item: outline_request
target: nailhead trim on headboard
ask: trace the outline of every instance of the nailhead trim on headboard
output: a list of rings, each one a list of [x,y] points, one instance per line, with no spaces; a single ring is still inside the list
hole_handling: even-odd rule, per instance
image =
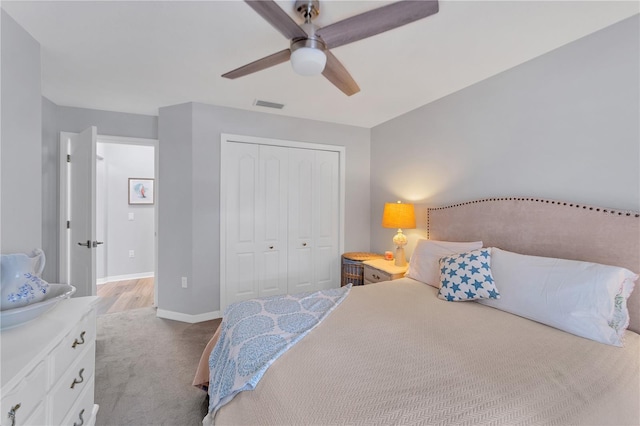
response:
[[[537,202],[577,208],[581,208],[587,210],[605,213],[612,215],[640,218],[640,212],[628,211],[620,211],[612,209],[583,205],[575,203],[565,202],[538,198],[518,197],[505,197],[501,198],[489,198],[466,202],[440,207],[428,208],[427,217],[427,238],[430,238],[429,231],[430,233],[430,224],[429,211],[434,210],[440,210],[467,205],[485,202],[502,201],[524,201]]]

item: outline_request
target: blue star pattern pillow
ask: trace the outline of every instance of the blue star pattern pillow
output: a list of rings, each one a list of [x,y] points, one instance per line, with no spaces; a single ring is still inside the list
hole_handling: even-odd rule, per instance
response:
[[[468,252],[440,258],[439,262],[440,272],[440,289],[438,293],[438,297],[444,300],[451,301],[463,301],[481,299],[499,299],[500,296],[494,282],[490,266],[491,256],[489,247]]]

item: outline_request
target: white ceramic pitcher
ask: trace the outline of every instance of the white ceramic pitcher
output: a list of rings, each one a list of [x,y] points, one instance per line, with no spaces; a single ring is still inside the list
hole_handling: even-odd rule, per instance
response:
[[[5,310],[19,307],[38,302],[44,299],[49,290],[49,284],[40,277],[45,265],[45,253],[40,249],[36,249],[29,255],[22,253],[8,254],[0,256],[0,280],[1,296],[0,309]]]

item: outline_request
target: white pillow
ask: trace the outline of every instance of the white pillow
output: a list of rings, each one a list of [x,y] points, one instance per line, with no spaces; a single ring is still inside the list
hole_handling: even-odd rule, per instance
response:
[[[500,289],[501,299],[481,299],[479,303],[521,316],[568,332],[583,337],[614,346],[622,346],[624,331],[630,322],[626,302],[634,287],[634,282],[638,279],[638,275],[624,268],[587,262],[523,255],[506,251],[493,247],[491,269],[496,285]]]
[[[440,280],[439,259],[443,257],[466,252],[482,248],[482,241],[470,242],[451,242],[420,239],[415,248],[410,260],[409,267],[405,276],[427,284],[437,288],[440,286]]]

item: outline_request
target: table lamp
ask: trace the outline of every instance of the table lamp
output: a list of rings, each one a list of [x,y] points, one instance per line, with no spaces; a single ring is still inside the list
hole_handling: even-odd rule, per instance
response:
[[[407,238],[403,233],[401,228],[409,229],[416,227],[415,213],[413,204],[404,204],[399,201],[396,203],[385,203],[382,221],[382,226],[386,228],[398,228],[398,233],[394,236],[393,241],[397,248],[396,247],[395,266],[406,266],[407,262],[405,257],[404,248],[407,242]]]

